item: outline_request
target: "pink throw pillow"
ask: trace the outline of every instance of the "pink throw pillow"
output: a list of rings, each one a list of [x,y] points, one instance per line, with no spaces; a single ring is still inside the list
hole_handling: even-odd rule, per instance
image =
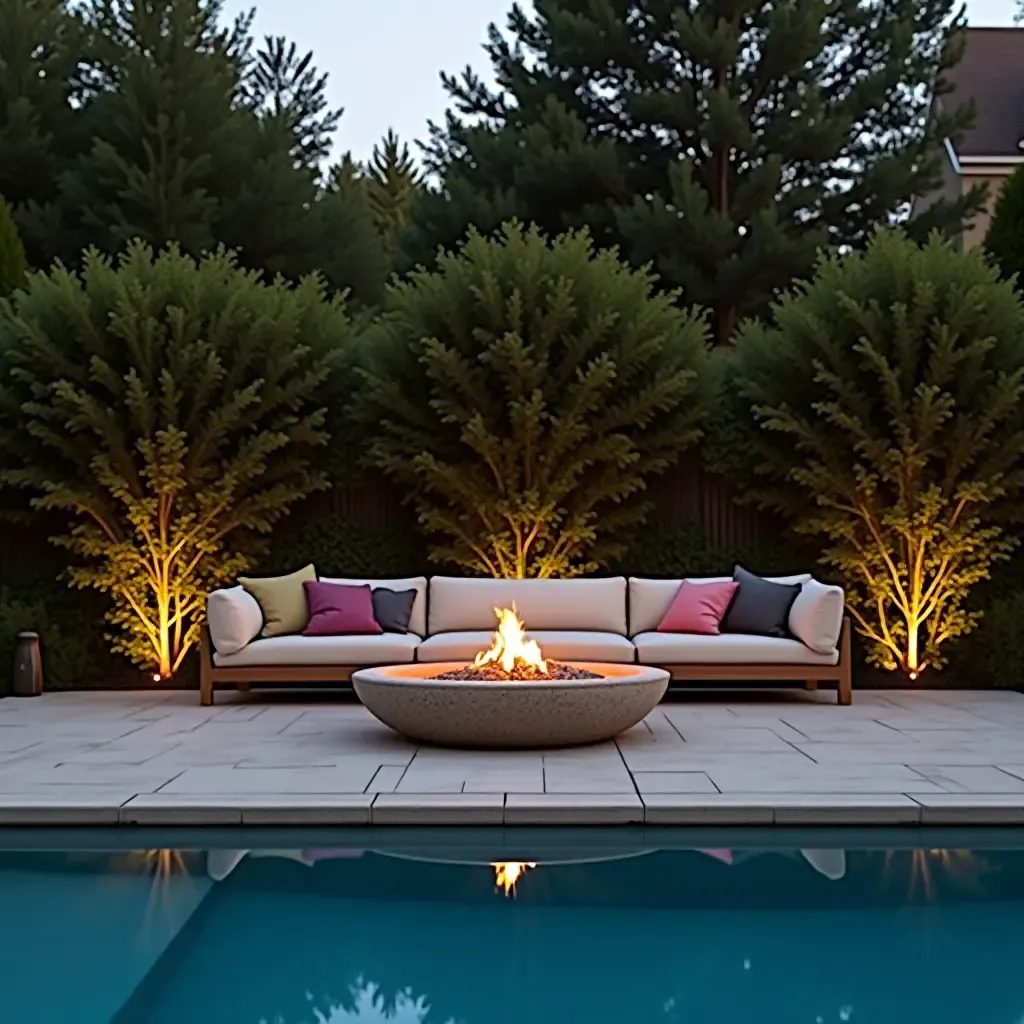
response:
[[[351,585],[307,581],[303,584],[306,594],[310,615],[309,623],[303,632],[304,636],[322,636],[364,634],[376,635],[384,632],[373,614],[372,593],[370,585]]]
[[[736,581],[713,583],[695,583],[684,579],[664,617],[657,628],[657,632],[685,633],[707,635],[719,635],[721,622],[739,585]]]

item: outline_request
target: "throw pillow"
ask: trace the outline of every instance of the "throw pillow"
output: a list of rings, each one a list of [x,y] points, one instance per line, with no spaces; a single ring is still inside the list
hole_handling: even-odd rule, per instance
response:
[[[780,584],[763,579],[738,566],[734,570],[734,580],[739,586],[721,625],[722,632],[747,634],[781,638],[791,638],[788,623],[790,609],[802,589],[802,584]]]
[[[372,591],[373,616],[384,632],[399,633],[408,633],[412,612],[417,592],[413,590],[396,591],[386,588],[377,588]]]
[[[303,631],[303,636],[378,635],[384,632],[374,617],[371,589],[369,585],[348,585],[308,581],[304,583],[309,609],[309,623]]]
[[[658,632],[684,633],[708,635],[719,635],[720,624],[740,584],[733,581],[700,584],[683,580],[670,606],[657,628]]]
[[[317,580],[315,567],[311,564],[296,572],[282,577],[255,578],[239,577],[238,582],[259,604],[263,617],[263,627],[260,634],[263,638],[301,633],[308,621],[309,615],[303,583]]]

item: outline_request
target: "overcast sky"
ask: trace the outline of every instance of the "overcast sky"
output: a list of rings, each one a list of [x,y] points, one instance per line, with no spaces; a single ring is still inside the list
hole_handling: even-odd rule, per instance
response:
[[[301,47],[314,52],[317,65],[330,76],[330,93],[333,104],[346,108],[337,140],[338,151],[350,150],[357,159],[365,159],[390,125],[406,140],[426,138],[428,120],[441,120],[446,105],[439,79],[440,70],[457,71],[469,64],[482,71],[488,66],[481,48],[489,22],[503,23],[512,0],[226,0],[231,13],[256,7],[255,33],[287,36]],[[973,25],[1011,25],[1016,0],[967,0],[969,15]]]

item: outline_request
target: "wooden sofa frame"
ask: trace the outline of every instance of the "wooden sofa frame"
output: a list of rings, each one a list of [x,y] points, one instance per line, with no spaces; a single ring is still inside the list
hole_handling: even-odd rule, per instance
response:
[[[841,632],[839,661],[835,666],[817,665],[753,664],[749,665],[705,664],[659,665],[671,674],[673,680],[693,680],[752,681],[771,680],[803,682],[807,690],[816,690],[820,682],[835,681],[837,688],[837,704],[849,706],[852,702],[851,621],[845,616]],[[218,667],[213,663],[213,649],[208,629],[204,624],[201,631],[200,646],[200,704],[208,707],[214,703],[214,689],[217,684],[233,685],[240,691],[248,690],[251,684],[270,683],[349,682],[354,671],[363,666],[343,666],[339,665]]]

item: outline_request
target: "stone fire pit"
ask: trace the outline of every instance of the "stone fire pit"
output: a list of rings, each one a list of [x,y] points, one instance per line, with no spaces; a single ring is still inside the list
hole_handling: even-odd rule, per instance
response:
[[[464,670],[465,662],[447,663],[402,665],[358,670],[351,677],[356,694],[367,709],[384,724],[415,741],[439,745],[474,748],[519,748],[560,747],[600,742],[611,738],[640,722],[663,698],[670,678],[666,670],[626,664],[573,663],[573,667],[595,673],[599,678],[553,679],[541,681],[437,680],[439,674]]]

